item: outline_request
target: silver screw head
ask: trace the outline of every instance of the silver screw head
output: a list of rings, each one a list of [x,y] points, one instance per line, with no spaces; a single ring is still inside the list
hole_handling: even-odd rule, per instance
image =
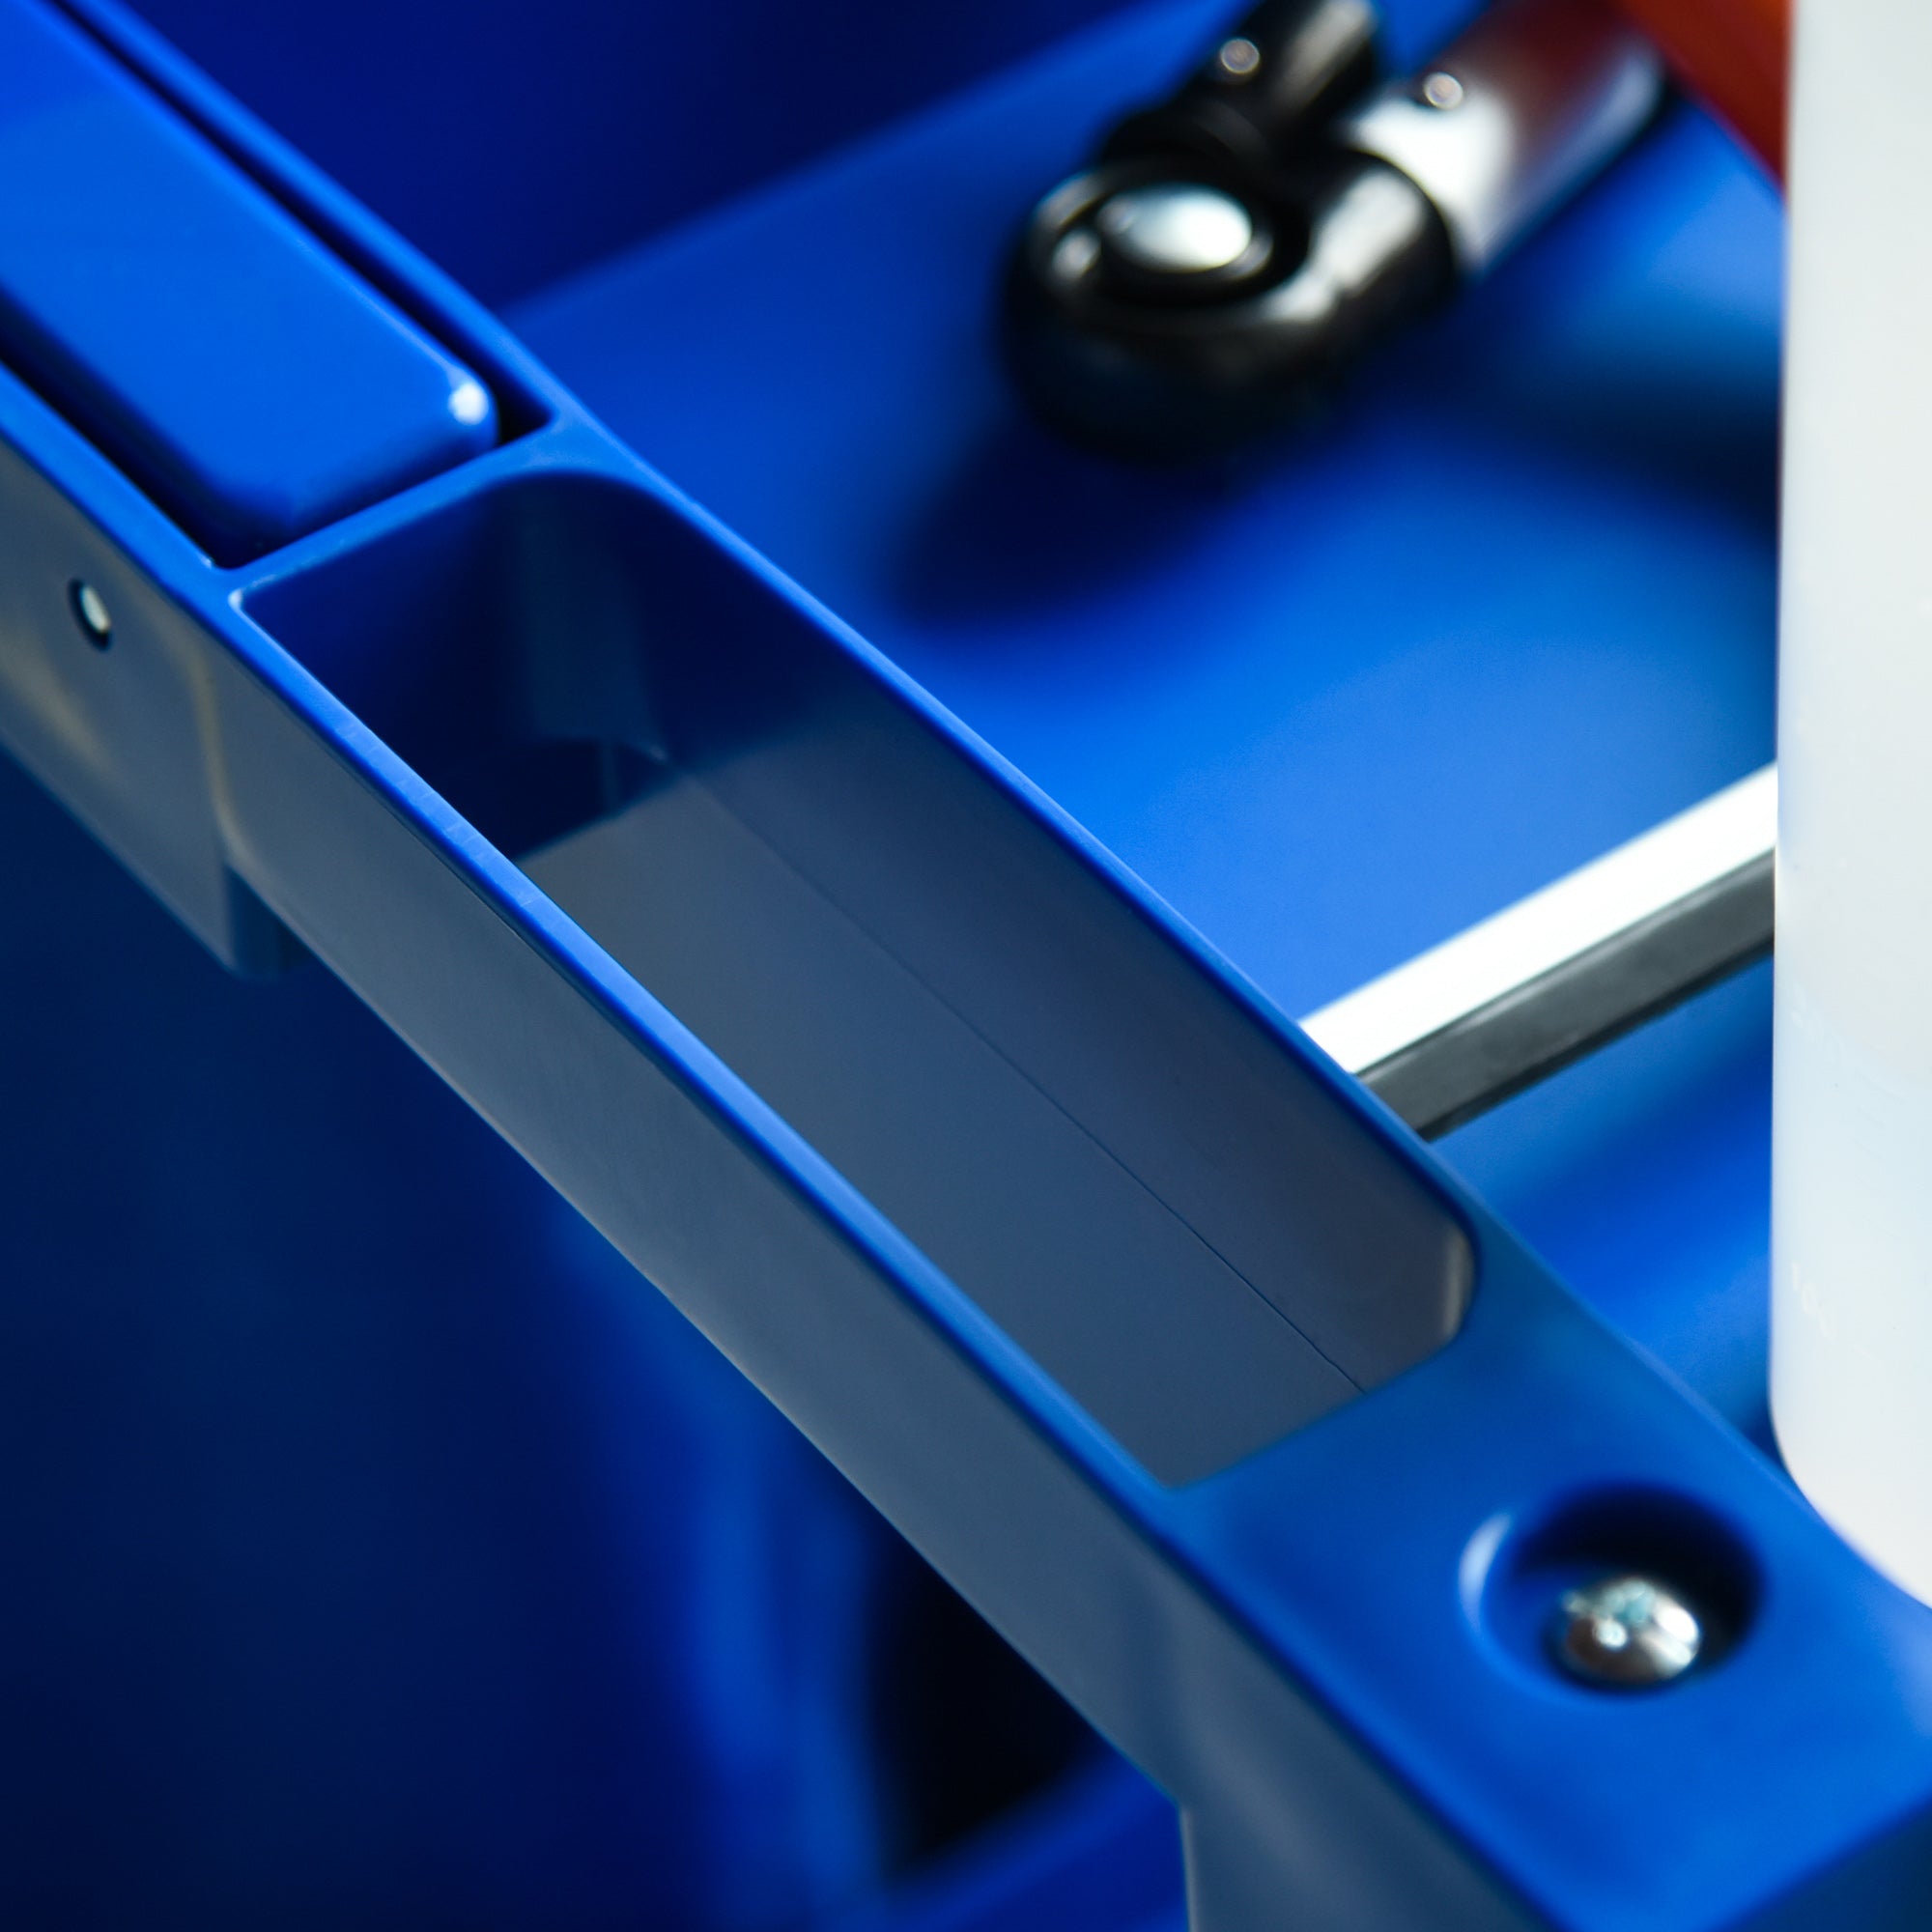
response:
[[[1254,74],[1261,65],[1261,52],[1256,43],[1246,37],[1236,36],[1224,41],[1216,55],[1216,67],[1226,78],[1244,81]]]
[[[1465,91],[1462,83],[1452,74],[1446,71],[1439,71],[1429,73],[1421,82],[1418,93],[1423,103],[1437,110],[1448,111],[1460,106],[1465,99]]]
[[[1559,1662],[1574,1675],[1600,1686],[1624,1689],[1645,1689],[1670,1684],[1690,1668],[1704,1648],[1705,1636],[1701,1622],[1690,1606],[1665,1584],[1639,1575],[1625,1573],[1566,1592],[1561,1599],[1551,1639]]]
[[[1109,248],[1141,270],[1165,274],[1204,273],[1232,267],[1249,250],[1255,240],[1255,220],[1240,201],[1223,191],[1197,184],[1170,183],[1122,190],[1111,197],[1099,211],[1094,222]]]

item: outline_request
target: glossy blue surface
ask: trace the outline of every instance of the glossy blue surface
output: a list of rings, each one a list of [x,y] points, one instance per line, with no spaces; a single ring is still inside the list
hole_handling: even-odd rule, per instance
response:
[[[1772,751],[1780,213],[1774,195],[1712,127],[1685,111],[1449,317],[1378,359],[1323,429],[1228,474],[1171,476],[1114,468],[1059,448],[1018,415],[993,355],[989,293],[1019,211],[1081,154],[1096,123],[1157,87],[1219,15],[1199,4],[1136,10],[1025,69],[609,264],[515,311],[523,334],[625,438],[856,625],[1067,808],[1291,1013],[1307,1011],[1766,761]],[[1747,1428],[1762,1411],[1769,1011],[1757,994],[1726,993],[1452,1141],[1446,1152],[1577,1284]],[[1394,9],[1399,50],[1424,51],[1449,9]],[[1690,1141],[1699,1158],[1650,1158],[1649,1146]],[[1756,1099],[1733,1101],[1742,1050]]]
[[[428,1921],[546,1931],[634,1924],[777,1926],[868,1894],[905,1852],[896,1788],[917,1760],[889,1751],[851,1711],[895,1690],[894,1634],[912,1621],[911,1565],[845,1483],[499,1140],[320,969],[265,986],[229,976],[10,763],[0,770],[0,886],[59,923],[10,922],[0,942],[4,1283],[0,1305],[0,1515],[12,1579],[0,1599],[0,1918],[11,1926],[421,1927]]]
[[[28,0],[7,0],[0,19],[0,359],[57,403],[221,561],[233,562],[282,544],[488,448],[497,440],[497,405],[477,378],[372,289],[79,30]]]
[[[273,1078],[325,1097],[339,1067],[371,1067],[348,1107],[294,1106],[185,1240],[178,1278],[299,1239],[313,1183],[352,1219],[381,1203],[346,1352],[394,1362],[386,1384],[276,1428],[332,1386],[303,1361],[309,1275],[272,1304],[263,1416],[223,1406],[231,1326],[156,1371],[124,1331],[103,1231],[64,1236],[78,1129],[19,1136],[53,1293],[12,1307],[31,1344],[35,1424],[71,1467],[25,1455],[14,1493],[41,1513],[18,1654],[68,1684],[156,1625],[138,1539],[97,1561],[93,1524],[151,1521],[136,1457],[87,1418],[173,1399],[220,1430],[273,1502],[213,1509],[213,1561],[185,1558],[172,1588],[222,1576],[239,1593],[224,1628],[264,1646],[269,1675],[354,1675],[357,1644],[275,1583],[301,1556],[283,1497],[307,1460],[360,1445],[327,1494],[325,1579],[362,1549],[427,1547],[402,1591],[369,1588],[365,1631],[410,1601],[423,1620],[378,1654],[407,1719],[384,1779],[349,1714],[306,1785],[299,1711],[272,1699],[241,1805],[227,1656],[183,1670],[173,1625],[93,1721],[37,1732],[69,1794],[150,1729],[163,1735],[187,1851],[97,1863],[96,1918],[253,1923],[303,1863],[302,1792],[325,1792],[355,1916],[460,1919],[494,1883],[529,1922],[1011,1929],[1176,1925],[1173,1809],[1103,1762],[904,1871],[882,1789],[932,1790],[933,1764],[892,1742],[913,1687],[965,1674],[953,1640],[921,1673],[873,1674],[919,1619],[878,1605],[892,1558],[781,1433],[740,1415],[685,1342],[623,1303],[661,1290],[1181,1809],[1196,1932],[1260,1932],[1293,1910],[1316,1924],[1579,1932],[1918,1926],[1932,1896],[1932,1619],[1876,1578],[1742,1437],[1760,1390],[1762,975],[1743,980],[1469,1129],[1445,1151],[1491,1201],[1395,1130],[1278,1023],[1754,763],[1765,754],[1776,235],[1770,204],[1701,124],[1685,118],[1465,308],[1388,359],[1321,437],[1202,482],[1125,476],[1065,456],[1011,418],[982,336],[984,284],[1005,225],[1113,102],[1159,78],[1211,15],[1148,9],[531,304],[520,316],[597,409],[729,524],[685,502],[586,419],[517,345],[419,261],[145,45],[168,85],[257,159],[377,285],[410,297],[495,388],[526,399],[532,433],[245,571],[220,573],[18,384],[0,379],[0,725],[11,747],[223,956],[256,971],[298,937],[601,1230],[638,1276],[458,1121],[331,991],[209,993],[208,1020],[141,1049],[138,1031],[71,1076],[103,1119],[128,1109],[144,1173],[233,1165]],[[780,948],[713,986],[721,1023],[666,980],[611,908],[646,927],[724,931],[745,877],[815,895],[851,959],[885,953],[1173,1211],[1316,1272],[1396,1213],[1473,1243],[1477,1288],[1463,1333],[1420,1367],[1192,1483],[1163,1484],[1132,1453],[1133,1420],[1074,1399],[1055,1364],[1066,1338],[1157,1351],[1176,1331],[1102,1290],[1069,1291],[1041,1339],[804,1132],[742,1041],[838,1043],[838,956]],[[1721,1666],[1659,1699],[1593,1697],[1548,1669],[1537,1610],[1570,1569],[1682,1565],[1734,1611],[1740,1639]],[[756,867],[653,884],[596,842],[699,792],[763,850]],[[584,1744],[610,1626],[572,1646],[614,1570],[657,1614],[605,1743]],[[7,970],[127,972],[170,944],[77,929]],[[586,1823],[571,1780],[607,1748],[627,1804],[664,1804],[638,1878],[628,1813]],[[1729,1424],[1596,1319],[1504,1228],[1497,1205],[1621,1323],[1725,1406]],[[71,1887],[86,1824],[77,1797],[15,1872]],[[438,1715],[499,1671],[529,1698],[509,1731]],[[946,1213],[1011,1216],[1017,1196],[922,1166]],[[177,1521],[213,1493],[191,1425],[167,1449]],[[84,572],[117,612],[113,649],[72,632],[67,577]],[[184,1120],[172,1101],[206,1057],[236,1098]],[[266,1049],[241,1024],[242,1002],[302,1002]],[[517,1740],[497,1781],[457,1775],[490,1738]],[[511,1314],[474,1333],[450,1271]],[[932,1061],[888,1069],[943,1120]],[[604,854],[567,907],[558,855]],[[164,1786],[136,1765],[114,1821]],[[427,1499],[396,1537],[390,1487]],[[1410,44],[1442,24],[1419,8],[1398,19]]]

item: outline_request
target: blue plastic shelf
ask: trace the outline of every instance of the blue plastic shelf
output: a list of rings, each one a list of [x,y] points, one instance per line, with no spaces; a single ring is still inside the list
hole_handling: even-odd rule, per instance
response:
[[[1814,1519],[1767,1455],[1762,1412],[1766,975],[1748,976],[1428,1151],[1306,1046],[1288,1019],[1763,761],[1771,746],[1778,242],[1776,204],[1708,126],[1686,112],[1456,313],[1388,355],[1316,435],[1212,484],[1119,472],[1058,449],[1016,416],[986,345],[991,274],[1012,222],[1111,114],[1182,63],[1218,9],[991,6],[959,20],[867,5],[832,36],[796,13],[347,5],[299,18],[156,0],[146,17],[309,153],[303,160],[131,16],[90,0],[71,15],[239,195],[267,197],[327,271],[495,400],[492,434],[251,558],[215,545],[92,409],[0,366],[0,740],[227,967],[225,979],[11,780],[1,875],[35,915],[0,951],[11,1222],[0,1346],[17,1602],[4,1612],[18,1837],[0,1865],[0,1907],[17,1923],[958,1928],[1513,1927],[1611,1932],[1920,1924],[1932,1896],[1932,1624]],[[1618,1702],[1554,1676],[1538,1627],[1567,1578],[1606,1561],[1685,1572],[1737,1626],[1722,1662],[1665,1695]],[[1120,1754],[1103,1750],[907,1552],[909,1543]],[[1392,7],[1399,54],[1420,53],[1460,9]],[[381,223],[385,213],[497,306],[480,308]],[[73,621],[77,582],[112,614],[108,648]],[[45,26],[47,0],[0,0],[0,21]]]
[[[1153,90],[1220,16],[1203,5],[1141,8],[946,104],[605,262],[513,310],[518,330],[611,426],[881,647],[1045,788],[1291,1013],[1306,1012],[1757,767],[1772,756],[1781,214],[1773,192],[1711,125],[1685,111],[1440,327],[1384,355],[1323,432],[1223,480],[1127,472],[1061,448],[1022,419],[994,361],[988,299],[1018,210],[1085,153],[1097,127]],[[1769,1166],[1769,968],[1454,1137],[1443,1153],[1573,1284],[1747,1433],[1762,1440]],[[1401,50],[1419,57],[1454,9],[1398,10]]]

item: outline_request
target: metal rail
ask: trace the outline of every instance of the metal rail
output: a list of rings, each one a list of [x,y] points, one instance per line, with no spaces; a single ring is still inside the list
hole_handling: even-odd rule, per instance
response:
[[[1776,772],[1767,767],[1319,1010],[1300,1023],[1313,1039],[1426,1138],[1439,1136],[1769,952],[1773,945]]]

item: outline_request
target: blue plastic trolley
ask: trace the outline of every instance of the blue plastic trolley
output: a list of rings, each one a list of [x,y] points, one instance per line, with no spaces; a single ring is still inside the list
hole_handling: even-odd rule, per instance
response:
[[[1760,765],[1771,753],[1778,218],[1772,195],[1689,109],[1441,325],[1405,344],[1312,436],[1213,482],[1108,469],[1024,423],[987,349],[986,296],[1014,220],[1107,117],[1163,81],[1218,14],[1206,4],[696,10],[346,4],[296,14],[198,1],[0,0],[0,739],[227,968],[217,973],[23,782],[6,780],[4,1040],[7,1814],[0,1912],[11,1924],[980,1927],[1560,1927],[1569,1932],[1923,1925],[1932,1912],[1932,1623],[1817,1521],[1777,1470],[1763,1414],[1768,968],[1759,968],[1428,1149],[1287,1020]],[[1562,1677],[1544,1641],[1560,1592],[1606,1565],[1663,1571],[1699,1596],[1724,1654],[1665,1690],[1619,1698]],[[840,1476],[1114,1748],[1116,1759],[870,1514]],[[1415,0],[1390,25],[1418,53],[1458,11]]]

